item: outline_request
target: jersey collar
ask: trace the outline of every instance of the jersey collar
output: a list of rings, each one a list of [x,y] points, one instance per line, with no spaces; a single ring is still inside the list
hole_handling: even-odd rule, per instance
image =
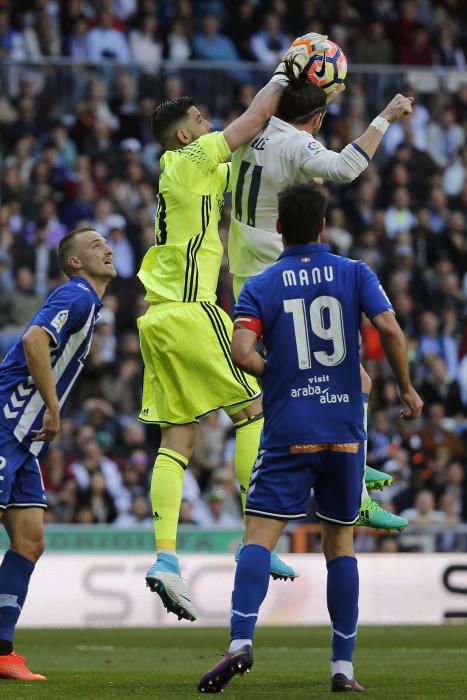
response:
[[[81,287],[86,289],[90,292],[92,296],[97,309],[102,308],[103,304],[101,300],[92,286],[86,279],[80,276],[75,276],[70,279],[70,283],[75,284]]]
[[[286,256],[292,256],[306,254],[311,254],[321,252],[330,252],[331,250],[329,245],[325,243],[311,243],[307,244],[294,246],[287,248],[280,254],[279,259],[281,259]]]
[[[270,124],[282,131],[296,132],[300,131],[290,124],[286,122],[275,116],[272,116],[269,121],[269,125]],[[300,132],[305,133],[309,136],[312,135],[307,132]]]

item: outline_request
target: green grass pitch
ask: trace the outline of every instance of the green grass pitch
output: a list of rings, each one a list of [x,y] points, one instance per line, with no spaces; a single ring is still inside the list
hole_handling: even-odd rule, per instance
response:
[[[216,660],[216,653],[226,645],[228,635],[225,629],[183,629],[35,630],[18,630],[16,637],[16,649],[26,656],[31,669],[49,676],[47,683],[26,683],[0,680],[0,697],[24,700],[40,698],[65,700],[78,698],[82,700],[121,698],[127,700],[134,697],[156,700],[195,698],[201,696],[196,690],[198,679]],[[367,698],[393,698],[398,700],[419,698],[448,699],[467,698],[467,625],[437,627],[362,627],[359,631],[358,643],[354,661],[358,679],[365,686]],[[222,697],[238,700],[245,697],[290,700],[331,697],[329,689],[329,649],[330,631],[326,628],[260,628],[257,632],[255,647],[255,664],[251,674],[233,679]]]

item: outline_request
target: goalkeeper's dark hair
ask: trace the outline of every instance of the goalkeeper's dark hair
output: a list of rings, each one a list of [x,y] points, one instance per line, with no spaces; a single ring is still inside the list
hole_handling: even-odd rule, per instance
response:
[[[326,95],[322,89],[309,81],[306,75],[302,72],[297,78],[294,74],[293,69],[293,59],[289,58],[285,60],[285,74],[289,80],[289,84],[285,89],[281,98],[276,114],[276,116],[284,121],[293,123],[304,124],[308,122],[315,114],[326,112]]]
[[[167,100],[158,105],[154,111],[151,118],[151,130],[154,137],[162,146],[166,147],[170,141],[176,126],[183,118],[187,116],[188,109],[194,105],[194,100],[189,97],[182,96],[177,98]]]
[[[329,196],[327,191],[314,182],[294,184],[278,193],[278,216],[281,227],[281,232],[286,243],[300,245],[316,241],[320,232],[323,220],[325,216]]]

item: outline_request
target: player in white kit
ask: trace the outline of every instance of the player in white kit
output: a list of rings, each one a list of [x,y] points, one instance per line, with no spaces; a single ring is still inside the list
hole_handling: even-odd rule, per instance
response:
[[[313,179],[328,180],[338,183],[351,183],[365,170],[376,151],[389,125],[411,111],[412,98],[397,94],[360,137],[350,143],[339,153],[327,149],[316,138],[327,110],[326,93],[302,76],[298,79],[291,75],[291,82],[282,97],[277,114],[255,138],[235,151],[232,158],[232,214],[228,245],[229,267],[234,277],[233,286],[236,300],[246,280],[262,271],[275,262],[283,249],[281,239],[276,230],[278,211],[277,194],[287,186]],[[370,498],[367,489],[381,488],[391,483],[392,477],[366,466],[362,497],[362,507],[358,524],[385,530],[401,530],[408,526],[408,521],[386,511]],[[366,422],[368,396],[371,386],[370,378],[361,365],[362,387],[362,399],[365,409],[365,428]]]

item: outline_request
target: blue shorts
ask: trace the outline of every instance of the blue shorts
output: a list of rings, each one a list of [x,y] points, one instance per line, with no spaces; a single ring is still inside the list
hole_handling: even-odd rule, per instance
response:
[[[9,432],[0,429],[0,511],[10,507],[34,507],[47,508],[47,504],[43,482],[38,459],[33,455]]]
[[[310,492],[313,488],[317,504],[317,514],[319,518],[344,525],[353,525],[358,520],[361,501],[364,472],[364,443],[357,443],[352,447],[353,452],[341,451],[351,447],[346,445],[332,445],[294,446],[298,449],[313,448],[311,452],[293,452],[294,448],[279,448],[259,451],[250,479],[245,512],[249,515],[288,520],[305,518],[310,498]]]

